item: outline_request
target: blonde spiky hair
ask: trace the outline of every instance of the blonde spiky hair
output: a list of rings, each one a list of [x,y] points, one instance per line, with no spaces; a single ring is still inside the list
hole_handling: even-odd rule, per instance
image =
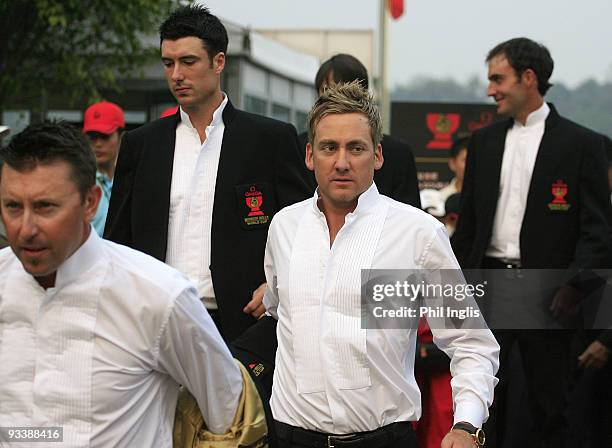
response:
[[[356,113],[360,113],[366,116],[369,123],[372,140],[375,147],[382,141],[382,126],[379,111],[373,99],[373,97],[362,85],[358,80],[350,82],[334,84],[327,87],[315,103],[308,116],[308,136],[310,144],[314,144],[314,139],[315,129],[317,125],[325,116],[333,114]]]

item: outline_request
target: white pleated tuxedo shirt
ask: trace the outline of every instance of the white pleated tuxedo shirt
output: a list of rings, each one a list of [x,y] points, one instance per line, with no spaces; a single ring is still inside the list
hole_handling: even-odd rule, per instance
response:
[[[231,424],[242,389],[241,374],[190,282],[176,270],[144,254],[99,238],[93,228],[86,242],[58,268],[55,287],[45,290],[24,269],[9,247],[0,252],[0,426],[28,426],[63,427],[63,447],[172,447],[173,422],[180,384],[185,385],[197,399],[205,420],[213,432],[224,432]]]
[[[490,244],[486,252],[486,256],[511,261],[520,261],[520,233],[524,216],[531,179],[539,148],[545,129],[545,121],[550,111],[549,107],[545,101],[540,108],[528,115],[525,125],[515,120],[513,125],[506,134],[505,146],[500,175],[500,193],[497,205]]]
[[[327,222],[317,204],[318,192],[312,198],[285,208],[274,217],[270,227],[265,259],[265,269],[268,286],[264,300],[268,313],[278,319],[278,345],[271,403],[274,418],[287,424],[326,433],[342,434],[372,430],[396,422],[418,420],[421,414],[420,393],[413,374],[417,329],[361,329],[360,315],[360,269],[459,269],[443,225],[422,211],[379,194],[374,184],[359,197],[356,210],[348,215],[331,248]],[[499,347],[489,330],[461,330],[433,329],[434,342],[451,357],[452,388],[455,406],[455,421],[467,421],[479,427],[486,418],[496,380]]]
[[[176,129],[176,136],[171,185],[166,263],[182,272],[195,284],[199,295],[208,309],[217,309],[210,268],[211,254],[211,237],[212,219],[217,173],[224,131],[223,112],[229,98],[223,93],[224,98],[219,107],[214,111],[211,123],[205,128],[206,140],[201,142],[197,129],[193,127],[188,114],[180,109],[181,120]]]

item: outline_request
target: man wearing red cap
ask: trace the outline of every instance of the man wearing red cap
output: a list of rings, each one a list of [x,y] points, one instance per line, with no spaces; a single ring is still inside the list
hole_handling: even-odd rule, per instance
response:
[[[118,105],[106,101],[102,101],[89,106],[85,112],[83,132],[87,135],[92,149],[95,153],[97,165],[96,181],[102,191],[102,197],[95,217],[92,223],[97,233],[102,237],[109,205],[115,167],[125,124],[124,112]]]

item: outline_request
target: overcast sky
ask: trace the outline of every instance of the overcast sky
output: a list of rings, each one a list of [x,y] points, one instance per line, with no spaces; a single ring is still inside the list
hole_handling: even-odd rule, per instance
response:
[[[455,79],[462,82],[474,75],[486,78],[486,68],[483,61],[488,50],[501,41],[514,37],[525,36],[544,43],[551,52],[556,65],[552,80],[572,87],[589,78],[612,81],[612,0],[507,0],[501,3],[489,0],[405,0],[405,12],[403,18],[390,24],[389,78],[391,86],[409,81],[418,76]],[[214,14],[242,25],[260,28],[376,29],[378,25],[378,0],[203,0]]]

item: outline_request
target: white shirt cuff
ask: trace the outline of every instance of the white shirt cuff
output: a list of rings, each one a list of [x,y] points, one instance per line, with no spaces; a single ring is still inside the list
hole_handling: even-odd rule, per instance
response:
[[[456,404],[454,415],[454,423],[461,422],[467,422],[473,425],[478,428],[481,428],[486,416],[485,411],[482,404],[480,403],[469,401],[461,401]]]

